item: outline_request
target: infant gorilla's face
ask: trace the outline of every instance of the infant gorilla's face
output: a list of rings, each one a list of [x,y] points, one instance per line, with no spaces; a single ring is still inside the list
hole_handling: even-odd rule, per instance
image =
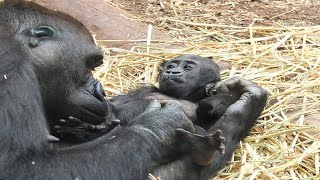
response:
[[[164,64],[163,69],[160,74],[159,83],[159,88],[162,93],[178,98],[188,98],[193,93],[203,89],[205,94],[205,87],[208,83],[213,82],[220,80],[220,69],[211,59],[202,57],[195,55],[184,55],[175,58],[169,61]]]

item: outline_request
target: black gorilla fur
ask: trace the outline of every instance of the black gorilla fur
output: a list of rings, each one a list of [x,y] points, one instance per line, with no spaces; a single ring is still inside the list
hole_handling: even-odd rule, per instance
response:
[[[110,111],[109,102],[104,99],[100,84],[92,78],[91,70],[102,63],[102,53],[95,45],[88,31],[82,24],[70,17],[55,11],[50,11],[30,2],[19,2],[14,8],[3,3],[0,6],[0,78],[1,89],[0,94],[0,115],[1,119],[0,142],[0,179],[139,179],[146,179],[149,172],[159,175],[164,179],[168,178],[185,179],[193,176],[197,179],[207,179],[215,174],[230,158],[238,142],[245,137],[264,107],[266,99],[266,91],[250,82],[240,78],[232,78],[220,84],[213,89],[217,93],[241,92],[241,97],[233,104],[229,106],[225,112],[207,132],[213,133],[221,129],[226,139],[226,155],[216,153],[213,162],[204,168],[179,158],[184,154],[180,144],[176,139],[176,128],[182,128],[193,133],[193,124],[184,113],[180,104],[172,100],[162,107],[158,101],[152,101],[146,111],[139,115],[124,127],[115,129],[111,132],[95,140],[80,145],[63,148],[53,149],[48,140],[49,132],[47,126],[55,124],[58,119],[71,115],[93,124],[100,124],[107,119]]]

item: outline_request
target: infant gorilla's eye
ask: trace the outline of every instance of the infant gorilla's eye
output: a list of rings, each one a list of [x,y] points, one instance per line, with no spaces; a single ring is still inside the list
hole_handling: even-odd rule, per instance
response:
[[[170,69],[175,67],[175,66],[171,64],[167,66],[167,69]]]
[[[196,66],[191,64],[186,64],[184,67],[185,70],[190,70],[194,68]]]

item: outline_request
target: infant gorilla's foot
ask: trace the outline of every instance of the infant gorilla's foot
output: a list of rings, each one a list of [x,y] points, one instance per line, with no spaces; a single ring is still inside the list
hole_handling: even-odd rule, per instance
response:
[[[73,142],[85,142],[94,138],[99,137],[99,134],[105,134],[112,130],[113,129],[118,125],[120,124],[120,121],[116,119],[109,122],[107,122],[97,125],[93,125],[89,123],[83,121],[77,118],[70,116],[68,118],[59,120],[59,125],[55,126],[53,129],[53,133],[59,137],[62,141],[65,140]]]
[[[222,131],[221,130],[217,130],[214,134],[209,134],[205,135],[195,134],[180,128],[176,130],[176,133],[184,139],[191,147],[191,153],[193,162],[198,165],[202,166],[206,166],[210,164],[213,161],[215,153],[217,150],[222,154],[226,153],[225,152],[225,145],[224,143],[225,139],[222,135]]]

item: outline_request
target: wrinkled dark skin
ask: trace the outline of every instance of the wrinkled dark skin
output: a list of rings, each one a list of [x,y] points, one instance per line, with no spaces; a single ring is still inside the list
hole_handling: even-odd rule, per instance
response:
[[[145,111],[124,128],[117,129],[99,138],[83,144],[66,148],[53,148],[49,142],[55,139],[49,136],[49,126],[65,114],[83,118],[86,122],[99,124],[105,121],[107,109],[100,85],[92,77],[91,70],[101,62],[102,56],[101,52],[95,45],[88,31],[83,25],[72,18],[59,12],[47,10],[31,2],[20,3],[17,8],[10,7],[0,2],[0,103],[0,179],[124,179],[129,178],[136,179],[146,179],[149,172],[160,164],[175,160],[174,156],[183,152],[182,144],[176,140],[176,129],[181,128],[189,132],[194,132],[192,122],[187,118],[179,102],[168,102],[161,107],[159,101],[153,101]]]

